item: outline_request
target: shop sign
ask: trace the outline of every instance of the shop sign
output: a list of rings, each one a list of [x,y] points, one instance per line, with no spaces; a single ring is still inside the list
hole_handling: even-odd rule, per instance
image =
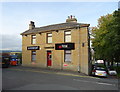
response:
[[[75,46],[74,47],[74,43],[58,43],[60,44],[55,44],[55,49],[58,50],[73,50]]]
[[[39,46],[29,46],[28,45],[27,50],[39,50]]]

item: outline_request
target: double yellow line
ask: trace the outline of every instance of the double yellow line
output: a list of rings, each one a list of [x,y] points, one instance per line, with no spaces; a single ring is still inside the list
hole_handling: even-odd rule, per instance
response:
[[[91,78],[100,79],[98,78],[97,78],[89,76],[85,76],[73,74],[68,73],[66,74],[67,73],[54,72],[46,72],[42,71],[32,70],[24,69],[26,70],[20,69],[9,69],[12,70],[21,71],[34,72],[40,73],[53,74],[62,75],[69,76],[82,77]]]

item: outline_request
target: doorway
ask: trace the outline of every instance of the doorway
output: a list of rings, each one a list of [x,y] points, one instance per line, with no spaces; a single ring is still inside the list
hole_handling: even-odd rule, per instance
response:
[[[51,66],[52,64],[52,55],[51,51],[47,51],[47,66]]]

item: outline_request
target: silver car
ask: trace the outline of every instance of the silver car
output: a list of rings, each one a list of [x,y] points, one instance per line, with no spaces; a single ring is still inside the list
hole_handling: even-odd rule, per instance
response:
[[[97,67],[92,70],[92,75],[95,76],[107,77],[107,73],[105,68],[99,67]]]
[[[116,70],[112,68],[108,68],[108,74],[111,75],[117,75],[117,74]]]

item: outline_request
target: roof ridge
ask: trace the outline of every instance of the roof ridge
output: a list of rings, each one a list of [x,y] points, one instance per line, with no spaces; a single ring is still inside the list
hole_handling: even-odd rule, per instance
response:
[[[69,22],[64,22],[64,23],[52,24],[44,26],[38,27],[34,27],[37,28],[45,27],[58,25],[65,24],[81,24],[81,23]]]
[[[79,23],[73,22],[64,22],[66,23],[61,23],[48,25],[46,26],[36,27],[33,29],[29,29],[22,33],[21,34],[21,35],[25,34],[29,34],[38,32],[42,32],[54,30],[64,29],[69,28],[78,27],[82,25],[85,27],[86,25],[86,27],[90,25],[88,24]]]

